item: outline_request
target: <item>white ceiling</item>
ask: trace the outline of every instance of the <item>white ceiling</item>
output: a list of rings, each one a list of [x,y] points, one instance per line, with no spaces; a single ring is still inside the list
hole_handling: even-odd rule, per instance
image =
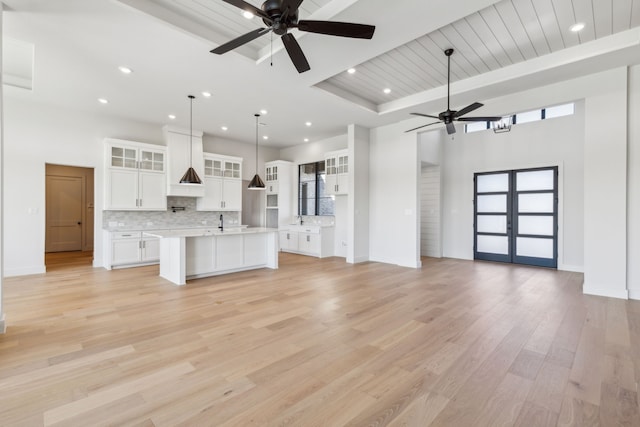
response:
[[[464,105],[477,100],[485,102],[482,114],[496,114],[485,100],[532,87],[625,64],[640,63],[640,0],[458,0],[453,8],[449,0],[305,0],[300,14],[303,18],[336,20],[377,25],[373,40],[358,40],[295,32],[312,70],[298,75],[276,36],[273,41],[273,67],[270,60],[270,35],[266,35],[244,47],[220,56],[208,51],[230,39],[262,26],[258,19],[245,20],[238,9],[218,0],[6,0],[3,28],[4,36],[34,46],[33,91],[6,86],[5,96],[69,108],[128,118],[161,126],[168,123],[188,127],[188,93],[198,96],[194,104],[194,127],[212,135],[250,143],[255,140],[254,113],[264,108],[270,112],[261,120],[268,124],[261,132],[270,135],[266,145],[284,147],[344,134],[349,123],[373,127],[409,119],[408,112],[438,113],[446,99],[446,63],[441,49],[454,46],[452,101]],[[576,20],[588,24],[579,37],[567,31],[567,27]],[[135,70],[131,75],[124,75],[116,68],[122,64]],[[346,75],[345,69],[356,66],[356,75]],[[380,92],[383,87],[393,88],[389,97]],[[107,106],[96,102],[100,96],[109,100]],[[212,98],[202,98],[201,91],[212,92]],[[171,122],[166,115],[174,114],[178,117]],[[248,1],[259,8],[259,1]]]

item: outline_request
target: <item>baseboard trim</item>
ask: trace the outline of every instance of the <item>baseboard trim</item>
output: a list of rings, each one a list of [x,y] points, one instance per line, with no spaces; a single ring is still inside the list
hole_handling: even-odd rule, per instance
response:
[[[584,268],[583,266],[579,266],[563,264],[558,266],[558,270],[572,272],[580,273],[584,273]]]
[[[5,317],[3,314],[2,317],[0,319],[0,334],[5,334],[6,332],[6,326]]]
[[[358,256],[360,257],[356,257],[352,260],[351,261],[347,260],[348,263],[355,264],[359,263],[368,262],[369,260],[370,259],[366,256]]]
[[[625,300],[629,299],[629,291],[625,289],[623,290],[612,290],[604,288],[595,288],[591,287],[583,286],[583,293],[589,295],[608,297],[621,299],[625,299]]]
[[[23,268],[11,269],[5,267],[4,272],[4,277],[9,277],[22,276],[29,275],[42,274],[46,273],[46,268],[43,264],[42,266],[27,267]]]
[[[638,300],[640,300],[640,288],[630,288],[632,289],[628,289],[629,299]]]

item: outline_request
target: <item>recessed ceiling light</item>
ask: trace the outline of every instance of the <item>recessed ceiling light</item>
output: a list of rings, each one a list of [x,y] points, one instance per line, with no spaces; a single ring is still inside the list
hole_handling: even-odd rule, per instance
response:
[[[108,104],[108,100],[104,98],[98,98],[98,102],[99,102],[103,104]]]
[[[132,69],[129,68],[124,66],[119,66],[118,69],[124,74],[130,74],[132,73]]]
[[[169,114],[168,117],[169,119],[174,120],[176,119],[176,116],[172,114]]]
[[[209,98],[207,97],[211,97],[211,93],[206,91],[202,92],[202,94],[203,96]]]
[[[227,131],[228,129],[228,127],[227,126],[223,126],[220,128],[224,131]]]
[[[263,135],[263,139],[265,140],[268,140],[269,138],[269,137],[265,135],[264,137]]]
[[[264,109],[262,109],[261,111],[260,109],[260,114],[264,115],[268,114],[268,111]]]
[[[354,74],[356,71],[356,69],[355,68],[351,68],[346,71],[350,74]]]
[[[576,23],[570,27],[570,31],[574,32],[578,32],[585,28],[585,24],[583,23]]]
[[[313,123],[308,121],[304,124],[308,127],[310,127],[312,124]]]
[[[308,138],[304,138],[304,142],[309,142],[309,139]]]
[[[390,94],[391,93],[391,89],[390,88],[386,88],[382,91],[386,94]]]
[[[252,19],[254,16],[254,14],[249,11],[243,11],[242,15],[247,19]]]

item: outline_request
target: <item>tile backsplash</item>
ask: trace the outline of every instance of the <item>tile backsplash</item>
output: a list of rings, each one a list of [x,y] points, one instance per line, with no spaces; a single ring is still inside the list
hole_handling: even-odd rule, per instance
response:
[[[167,211],[103,211],[103,228],[109,229],[118,228],[170,228],[174,227],[215,226],[219,224],[220,213],[224,215],[224,221],[226,225],[236,224],[240,224],[240,212],[234,212],[196,211],[196,198],[188,197],[167,197]],[[184,207],[184,210],[180,210],[172,211],[171,207]]]

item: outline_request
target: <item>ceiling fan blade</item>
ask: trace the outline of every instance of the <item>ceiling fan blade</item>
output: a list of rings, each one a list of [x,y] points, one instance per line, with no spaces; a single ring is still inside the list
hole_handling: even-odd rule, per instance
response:
[[[375,26],[363,24],[331,21],[300,20],[297,25],[299,30],[309,32],[337,36],[353,38],[372,39],[375,30]]]
[[[301,73],[308,71],[310,68],[309,64],[300,46],[293,35],[288,33],[281,37],[285,47],[290,57],[298,72]]]
[[[236,7],[260,17],[270,22],[273,22],[269,15],[262,10],[242,0],[222,0],[225,2]]]
[[[502,117],[500,117],[496,116],[496,117],[491,116],[488,116],[484,117],[474,117],[458,118],[454,120],[461,121],[477,122],[488,121],[498,121],[502,119]]]
[[[435,122],[434,122],[424,125],[418,127],[405,131],[405,133],[408,133],[412,131],[426,127],[432,125],[442,123],[439,121]]]
[[[454,114],[454,117],[457,118],[477,109],[483,106],[484,104],[477,102],[474,103],[458,111]]]
[[[272,30],[269,28],[259,28],[230,41],[221,45],[214,49],[209,52],[219,54],[223,54],[227,52],[245,44],[267,33]]]
[[[452,135],[450,134],[456,133],[455,125],[452,123],[446,123],[446,126],[447,134]]]
[[[420,113],[410,113],[411,115],[415,115],[423,117],[433,118],[435,119],[439,119],[439,117],[431,115],[424,114]]]

